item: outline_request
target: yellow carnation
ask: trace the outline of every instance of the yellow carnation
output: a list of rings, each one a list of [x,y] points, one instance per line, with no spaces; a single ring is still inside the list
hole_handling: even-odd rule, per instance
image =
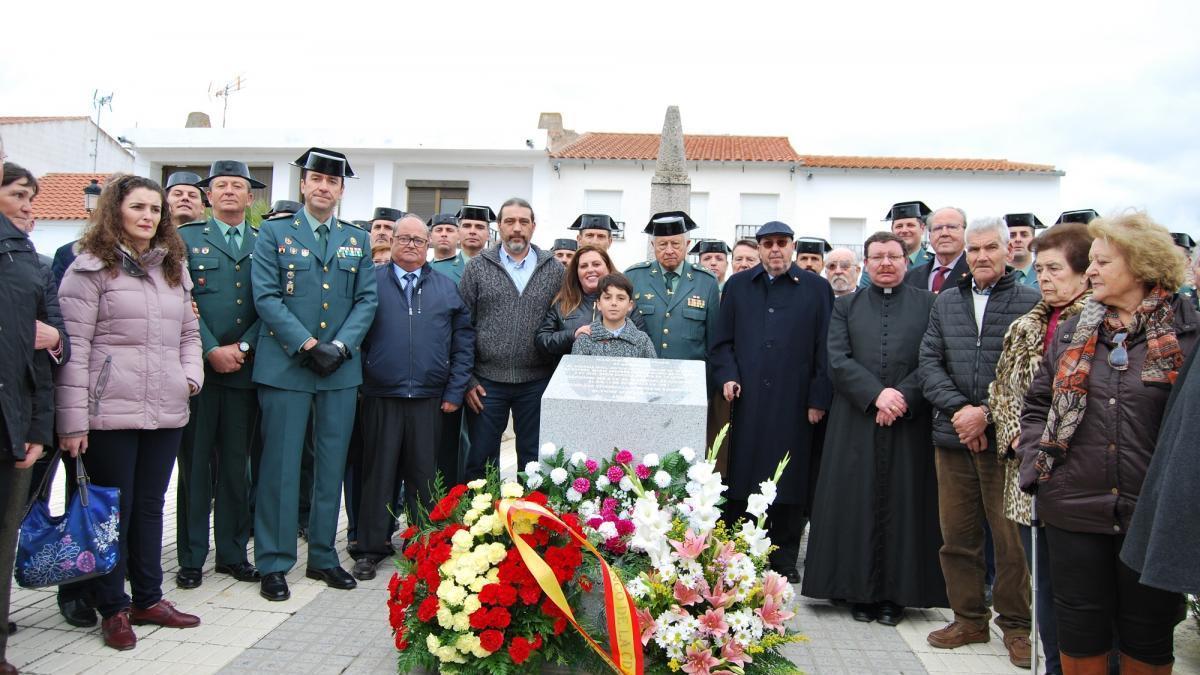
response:
[[[465,513],[463,518],[464,524],[468,525],[472,525],[479,517],[481,515],[481,511],[472,508]]]
[[[427,635],[426,639],[427,649],[430,653],[434,653],[440,646],[440,644],[436,636],[431,633]]]
[[[467,634],[460,635],[456,641],[455,645],[458,650],[465,653],[470,652],[479,647],[480,643],[479,637],[473,633],[465,633]]]
[[[468,615],[479,609],[481,605],[477,592],[467,596],[463,603],[463,612]]]
[[[491,564],[496,564],[503,560],[506,556],[507,552],[504,546],[498,542],[494,542],[487,547],[486,556],[487,554],[487,561]]]
[[[523,496],[524,491],[521,485],[516,482],[506,482],[501,487],[501,498],[518,498]]]
[[[477,495],[472,499],[471,506],[473,508],[481,510],[487,510],[492,505],[493,497],[490,493],[482,493]]]
[[[439,624],[442,628],[451,629],[453,625],[453,612],[447,607],[442,606],[437,610],[437,619]]]
[[[489,583],[488,579],[484,577],[477,577],[469,582],[468,587],[471,591],[477,593],[481,591],[483,587]]]
[[[461,552],[469,551],[471,549],[473,541],[473,534],[464,530],[460,530],[455,532],[451,539],[453,547]]]
[[[478,490],[482,488],[486,485],[486,479],[476,479],[467,483],[467,487],[473,490]]]
[[[460,632],[470,631],[470,624],[469,615],[463,612],[461,612],[454,615],[453,624],[453,630]]]

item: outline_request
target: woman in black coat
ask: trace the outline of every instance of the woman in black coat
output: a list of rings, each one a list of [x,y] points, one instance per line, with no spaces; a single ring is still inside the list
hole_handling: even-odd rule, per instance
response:
[[[575,340],[581,333],[590,333],[590,325],[600,318],[595,304],[599,294],[598,283],[604,276],[617,271],[605,250],[590,244],[580,247],[568,265],[563,278],[562,287],[554,299],[535,335],[535,343],[538,351],[556,358],[570,353]],[[646,331],[640,312],[634,312],[630,317],[639,330]]]

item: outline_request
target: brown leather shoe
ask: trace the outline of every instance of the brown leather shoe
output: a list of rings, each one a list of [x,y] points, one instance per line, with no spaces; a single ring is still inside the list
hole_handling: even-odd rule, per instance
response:
[[[1159,665],[1153,665],[1138,660],[1124,653],[1120,653],[1120,672],[1124,675],[1171,675],[1173,668],[1173,664]]]
[[[1027,669],[1031,668],[1031,643],[1027,635],[1014,634],[1005,636],[1004,641],[1005,646],[1009,654],[1010,662],[1017,667]]]
[[[927,637],[927,641],[931,646],[942,649],[954,649],[971,643],[987,643],[990,639],[990,633],[987,625],[977,626],[954,621],[943,628],[932,632]]]
[[[181,628],[197,627],[200,623],[200,618],[194,615],[183,613],[175,609],[172,602],[165,600],[161,600],[149,608],[141,609],[134,606],[131,611],[131,622],[136,625],[153,624],[166,627]]]
[[[1110,652],[1086,657],[1073,657],[1065,653],[1060,652],[1063,675],[1108,675],[1109,667]]]
[[[136,646],[137,638],[130,624],[130,615],[129,610],[123,610],[112,616],[104,619],[101,624],[104,642],[108,647],[118,650],[127,650],[132,649]]]

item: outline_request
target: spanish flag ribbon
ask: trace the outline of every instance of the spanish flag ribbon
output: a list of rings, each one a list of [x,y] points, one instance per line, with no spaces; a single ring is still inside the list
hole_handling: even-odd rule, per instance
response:
[[[541,588],[567,619],[611,668],[621,675],[642,675],[644,666],[640,630],[634,604],[615,570],[610,567],[603,557],[587,539],[570,527],[551,511],[536,503],[518,499],[502,499],[498,505],[498,511],[510,536],[523,560]],[[575,618],[562,589],[550,567],[528,543],[514,532],[514,520],[520,512],[546,518],[559,524],[599,560],[603,574],[607,623],[611,655],[585,631]]]

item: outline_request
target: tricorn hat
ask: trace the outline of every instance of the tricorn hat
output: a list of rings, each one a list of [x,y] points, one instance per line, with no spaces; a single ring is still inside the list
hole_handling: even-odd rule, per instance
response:
[[[1017,214],[1006,214],[1004,217],[1007,227],[1011,228],[1016,227],[1028,227],[1035,230],[1047,227],[1032,213],[1019,213]]]
[[[560,238],[555,240],[551,250],[553,251],[564,250],[576,251],[578,247],[577,243],[574,239]]]
[[[690,254],[701,255],[708,253],[720,253],[728,255],[731,250],[725,242],[720,240],[699,240],[691,249]]]
[[[372,213],[371,222],[378,220],[398,221],[405,216],[405,212],[391,207],[376,207]]]
[[[757,231],[755,235],[756,240],[761,241],[763,237],[774,235],[781,235],[794,238],[794,231],[785,223],[778,221],[769,221],[761,226]]]
[[[1092,209],[1083,209],[1081,210],[1065,211],[1060,214],[1054,224],[1056,225],[1066,223],[1089,223],[1093,220],[1100,217],[1098,213]]]
[[[923,218],[933,211],[921,201],[909,201],[894,204],[889,211],[883,220],[887,220],[891,221],[910,218]]]
[[[283,199],[285,200],[276,200],[272,205],[270,211],[263,215],[264,219],[275,217],[282,214],[294,214],[300,211],[304,207],[301,203],[296,201]]]
[[[457,212],[456,217],[459,221],[468,220],[481,221],[491,223],[496,221],[496,215],[490,206],[465,205]]]
[[[1195,242],[1191,236],[1188,233],[1174,232],[1170,234],[1176,246],[1189,250],[1189,252],[1195,248]]]
[[[613,232],[617,231],[617,226],[612,217],[604,214],[580,214],[568,229],[579,231],[590,229],[598,229]]]
[[[427,227],[432,228],[439,225],[451,225],[458,228],[459,223],[457,218],[455,215],[447,213],[438,213],[430,217],[427,221]]]
[[[248,168],[244,162],[233,160],[217,160],[211,164],[208,177],[198,182],[195,186],[206,189],[214,178],[226,176],[239,177],[247,180],[252,189],[262,189],[267,186],[252,177]]]
[[[173,187],[179,185],[184,185],[194,187],[200,191],[202,204],[206,207],[211,206],[204,192],[201,184],[203,180],[199,175],[193,172],[185,171],[180,171],[170,174],[164,187],[164,191],[168,191]]]
[[[644,230],[645,233],[655,237],[681,235],[698,228],[697,223],[684,211],[669,211],[654,214]]]
[[[796,252],[814,254],[822,256],[832,251],[833,247],[824,239],[815,237],[804,237],[796,239]]]
[[[306,151],[291,164],[303,169],[327,175],[348,178],[356,177],[345,155],[339,152],[313,147]]]

